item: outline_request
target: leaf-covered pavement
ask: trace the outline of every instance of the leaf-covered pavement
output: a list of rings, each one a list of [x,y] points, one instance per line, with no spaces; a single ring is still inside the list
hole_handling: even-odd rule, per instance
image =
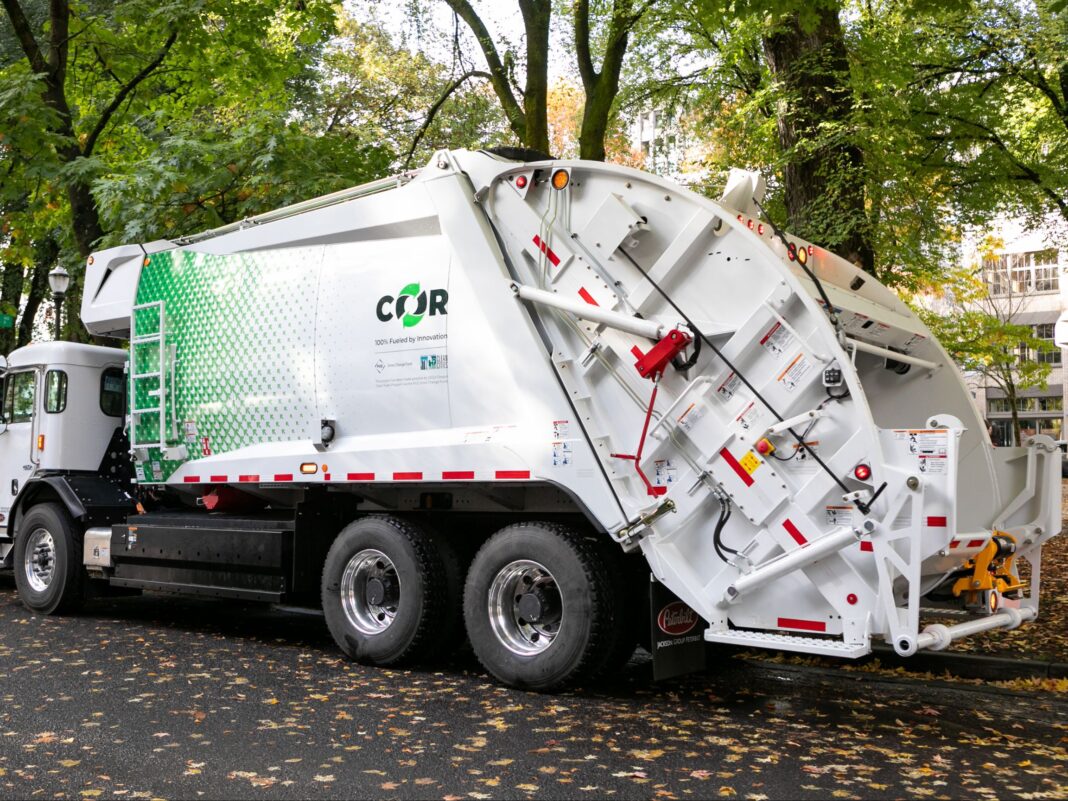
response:
[[[274,613],[256,607],[149,596],[99,604],[79,618],[39,618],[24,611],[7,582],[0,585],[0,796],[24,798],[559,798],[952,798],[1062,798],[1068,795],[1068,704],[1062,699],[847,676],[808,679],[802,670],[778,672],[730,659],[703,674],[658,686],[649,683],[649,665],[636,658],[616,681],[597,688],[553,697],[514,691],[493,684],[462,654],[438,669],[380,670],[342,661],[318,618]]]

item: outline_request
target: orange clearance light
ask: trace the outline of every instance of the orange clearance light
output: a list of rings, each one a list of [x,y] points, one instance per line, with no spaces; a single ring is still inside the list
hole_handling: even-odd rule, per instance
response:
[[[854,476],[861,481],[866,481],[870,479],[871,475],[871,467],[862,463],[857,465],[854,469]]]
[[[315,474],[318,469],[318,464],[311,462],[313,463],[302,463],[300,466],[300,472],[303,474]]]
[[[803,265],[807,263],[808,257],[808,250],[803,246],[797,249],[797,259],[799,263]]]
[[[147,267],[150,263],[150,258],[146,256],[143,261],[143,265]]]
[[[94,262],[94,257],[90,255],[87,260],[88,265],[92,265]]]
[[[45,447],[45,435],[39,434],[37,437],[37,451],[43,451]]]
[[[568,171],[563,169],[558,169],[552,175],[551,180],[551,184],[554,189],[561,190],[568,186],[570,178]]]

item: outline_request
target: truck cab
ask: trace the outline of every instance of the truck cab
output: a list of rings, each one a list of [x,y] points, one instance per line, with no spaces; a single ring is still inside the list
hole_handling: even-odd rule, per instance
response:
[[[125,413],[125,370],[126,354],[125,350],[68,342],[52,342],[32,344],[14,351],[3,365],[3,388],[0,412],[0,557],[9,565],[20,509],[29,497],[44,493],[65,495],[54,479],[81,474],[98,476],[114,437],[121,437]]]

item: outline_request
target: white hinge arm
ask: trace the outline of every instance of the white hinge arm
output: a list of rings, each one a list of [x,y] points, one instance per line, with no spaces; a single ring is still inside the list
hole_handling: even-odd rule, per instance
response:
[[[618,312],[604,309],[581,300],[573,300],[552,292],[512,282],[511,287],[514,293],[522,300],[562,310],[580,318],[652,340],[660,340],[665,334],[667,327],[653,320],[642,319]]]

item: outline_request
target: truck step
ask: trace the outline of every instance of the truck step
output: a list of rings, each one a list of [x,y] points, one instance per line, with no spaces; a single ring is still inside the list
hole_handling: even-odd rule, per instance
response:
[[[838,657],[857,658],[870,653],[870,644],[853,644],[834,639],[827,639],[789,634],[780,634],[761,631],[729,630],[727,631],[705,631],[705,641],[749,647],[759,647]]]

